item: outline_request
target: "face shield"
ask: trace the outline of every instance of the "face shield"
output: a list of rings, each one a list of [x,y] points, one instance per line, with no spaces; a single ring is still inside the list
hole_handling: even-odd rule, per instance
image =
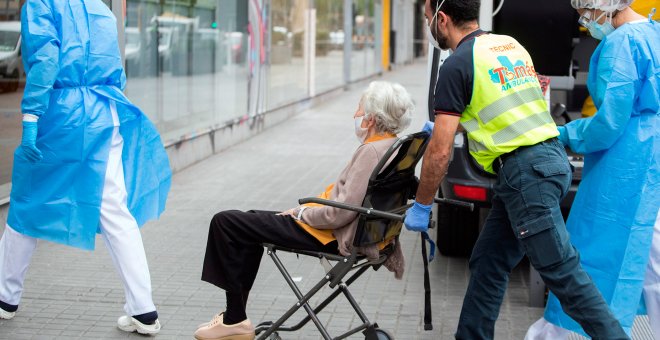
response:
[[[602,11],[600,15],[596,17],[595,9],[591,9],[584,11],[578,20],[579,24],[584,27],[587,28],[592,37],[598,40],[602,40],[616,29],[612,26],[613,12]],[[605,20],[602,24],[598,22],[605,16]]]

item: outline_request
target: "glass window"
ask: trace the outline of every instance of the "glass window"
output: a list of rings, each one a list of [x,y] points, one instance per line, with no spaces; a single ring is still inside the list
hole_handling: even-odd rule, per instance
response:
[[[268,108],[274,108],[308,97],[307,74],[308,70],[305,65],[306,35],[309,15],[307,5],[309,0],[272,0],[271,10],[270,43],[270,68],[268,92]]]
[[[380,60],[376,60],[375,39],[375,33],[374,0],[353,0],[353,28],[352,43],[351,66],[351,80],[358,80],[371,75],[377,72]]]
[[[0,52],[10,52],[14,51],[17,47],[19,42],[20,36],[20,32],[19,32],[5,30],[0,32]]]
[[[344,63],[350,63],[352,81],[378,73],[380,61],[375,52],[376,26],[380,24],[375,15],[375,0],[352,0],[352,18],[344,18],[344,1],[332,0],[125,0],[124,37],[125,70],[127,75],[126,95],[148,115],[158,128],[166,144],[198,133],[244,116],[280,107],[307,98],[312,91],[317,94],[343,85]],[[8,196],[14,152],[21,138],[21,99],[25,81],[20,46],[20,7],[26,0],[7,0],[0,3],[0,160],[0,199]],[[351,59],[345,59],[343,45],[347,38],[352,47]],[[352,20],[353,32],[344,32],[344,20]],[[102,0],[109,7],[115,0]],[[115,9],[115,15],[121,15],[120,10]]]
[[[247,41],[247,2],[242,0],[212,0],[155,2],[150,0],[127,0],[125,59],[128,80],[126,92],[130,99],[142,109],[158,127],[165,141],[179,138],[247,113]]]
[[[315,0],[316,12],[316,54],[315,79],[316,93],[320,93],[343,85],[344,80],[343,78],[344,46],[345,34],[343,29],[344,23],[344,10],[343,1],[329,0]]]

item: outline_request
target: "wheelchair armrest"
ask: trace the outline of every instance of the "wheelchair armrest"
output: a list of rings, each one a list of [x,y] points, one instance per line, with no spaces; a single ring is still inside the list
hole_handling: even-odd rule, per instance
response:
[[[346,210],[349,210],[357,212],[361,214],[374,216],[393,220],[402,221],[405,219],[405,215],[401,215],[389,212],[382,211],[369,208],[365,208],[360,206],[356,206],[330,200],[323,199],[315,197],[308,197],[299,199],[299,204],[314,203]]]

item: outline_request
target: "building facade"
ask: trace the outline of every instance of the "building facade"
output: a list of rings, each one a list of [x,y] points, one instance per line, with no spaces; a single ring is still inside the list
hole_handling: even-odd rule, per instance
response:
[[[392,63],[405,63],[412,60],[413,28],[408,28],[419,8],[420,1],[406,0],[104,0],[118,19],[120,47],[124,58],[128,83],[125,91],[128,97],[144,111],[157,126],[168,149],[174,170],[181,169],[290,116],[312,104],[315,100],[342,89],[351,83],[371,77],[389,69]],[[13,152],[21,141],[21,113],[20,106],[25,77],[20,57],[20,9],[25,0],[0,0],[0,203],[6,203],[10,189]]]

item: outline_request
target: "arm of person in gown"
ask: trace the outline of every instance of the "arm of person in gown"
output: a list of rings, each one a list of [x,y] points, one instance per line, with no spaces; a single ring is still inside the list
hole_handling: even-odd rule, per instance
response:
[[[595,91],[593,98],[603,98],[594,117],[577,120],[558,128],[560,132],[559,137],[563,144],[569,146],[573,151],[584,154],[591,153],[608,149],[622,136],[629,122],[639,91],[638,70],[633,56],[632,47],[628,36],[620,35],[618,41],[607,40],[604,45],[599,58],[597,69],[590,70],[597,73],[590,75],[590,91]]]

